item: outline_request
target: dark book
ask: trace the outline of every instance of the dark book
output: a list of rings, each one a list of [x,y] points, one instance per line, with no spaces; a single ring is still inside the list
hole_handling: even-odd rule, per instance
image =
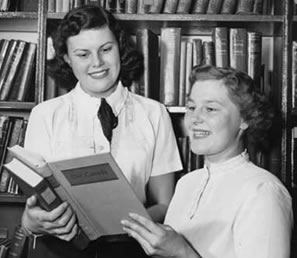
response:
[[[259,32],[248,32],[247,35],[247,72],[254,80],[259,90],[261,87],[261,75],[262,55],[262,34]]]
[[[158,14],[163,12],[163,11],[165,0],[159,0],[157,1],[153,1],[153,4],[150,6],[149,13]]]
[[[158,100],[158,96],[160,80],[160,71],[159,46],[159,42],[158,35],[146,28],[138,29],[136,33],[136,39],[137,47],[143,55],[144,61],[144,72],[139,82],[139,94],[146,97],[152,98]]]
[[[137,13],[137,4],[138,0],[126,0],[125,5],[125,13],[129,14],[136,13]]]
[[[200,65],[202,65],[203,61],[203,52],[202,43],[203,45],[202,39],[196,38],[195,38],[191,41],[193,41],[193,66]]]
[[[15,229],[11,242],[7,258],[24,258],[26,257],[27,245],[27,237],[22,227],[21,226],[17,226]]]
[[[194,0],[194,3],[192,13],[197,14],[204,14],[206,13],[209,1],[210,0]]]
[[[117,0],[116,5],[116,13],[124,13],[125,11],[125,1],[127,0]]]
[[[5,66],[5,59],[7,58],[8,54],[8,53],[13,42],[13,41],[8,40],[6,39],[2,39],[2,44],[0,52],[0,78],[3,71],[3,70]]]
[[[256,0],[238,0],[237,10],[236,13],[239,14],[249,14],[253,13],[254,1]]]
[[[166,28],[161,28],[160,45],[160,102],[166,105],[171,106],[177,106],[178,104],[179,79],[180,59],[181,33],[181,28],[173,27],[168,27]]]
[[[246,72],[247,72],[247,30],[244,28],[232,28],[229,30],[230,44],[230,66],[241,71]]]
[[[18,185],[27,184],[36,185],[43,180],[48,182],[52,188],[49,194],[46,189],[44,194],[40,193],[44,199],[46,197],[51,200],[55,200],[53,195],[54,191],[62,201],[67,201],[76,213],[81,231],[85,233],[89,240],[95,240],[102,236],[111,235],[121,235],[125,233],[120,222],[122,218],[127,217],[130,212],[135,212],[148,218],[150,218],[145,208],[135,194],[129,183],[110,153],[97,154],[69,159],[46,161],[37,153],[32,153],[17,145],[8,149],[14,156],[13,160],[7,164],[5,164],[5,168],[18,180]],[[26,187],[22,186],[25,192]]]
[[[216,14],[220,13],[221,8],[223,0],[209,0],[208,6],[206,12],[208,14]]]
[[[229,65],[229,29],[226,27],[215,27],[213,30],[213,35],[212,35],[215,48],[215,65],[219,67],[228,67]]]
[[[296,108],[297,104],[297,41],[293,41],[292,44],[292,107],[295,108]]]
[[[2,114],[0,114],[0,160],[2,159],[5,149],[5,143],[7,139],[9,125],[10,119],[9,121],[9,116]]]
[[[14,81],[20,67],[21,60],[24,54],[26,46],[26,42],[21,40],[17,40],[17,44],[12,54],[12,57],[7,65],[9,66],[6,75],[0,83],[0,100],[7,100],[10,92],[13,86]]]
[[[34,83],[32,79],[34,78],[35,66],[36,54],[37,44],[32,42],[27,42],[27,46],[26,48],[20,64],[20,68],[18,73],[17,73],[14,81],[14,85],[10,94],[8,100],[15,101],[25,101],[28,92],[31,85],[34,86]]]
[[[178,4],[178,0],[165,0],[164,9],[163,8],[163,13],[172,14],[176,13]]]
[[[222,4],[220,13],[223,14],[234,14],[236,10],[237,2],[237,0],[223,0],[223,3]]]
[[[38,10],[38,1],[34,0],[19,0],[19,11],[22,12],[37,12]]]
[[[176,13],[180,14],[189,13],[190,13],[191,6],[192,4],[192,0],[179,0],[177,7],[177,9]]]
[[[253,8],[253,13],[258,14],[263,14],[263,12],[264,0],[255,0]]]
[[[295,127],[292,129],[293,143],[293,151],[292,149],[293,154],[292,169],[292,186],[295,187],[297,186],[297,127]]]
[[[117,4],[117,0],[106,0],[106,8],[109,12],[114,13],[116,12]]]
[[[150,7],[152,6],[153,2],[152,0],[138,0],[137,8],[137,12],[138,14],[142,14],[149,13]]]
[[[215,55],[214,42],[212,41],[204,41],[202,45],[203,58],[202,63],[208,65],[215,65]]]
[[[73,4],[72,2],[73,8],[79,7],[83,5],[84,5],[84,0],[73,0]],[[107,1],[109,0],[105,0]],[[57,6],[57,3],[56,4]]]

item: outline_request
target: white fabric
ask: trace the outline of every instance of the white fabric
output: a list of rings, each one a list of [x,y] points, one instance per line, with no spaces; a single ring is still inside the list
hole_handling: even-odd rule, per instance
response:
[[[169,224],[178,232],[184,235],[203,258],[289,258],[291,230],[293,225],[291,197],[283,185],[275,176],[249,162],[247,154],[242,154],[220,164],[213,164],[190,173],[181,178],[177,185],[176,190],[165,219],[165,224]]]
[[[131,184],[141,201],[145,203],[145,186],[150,176],[156,176],[182,169],[175,137],[170,118],[165,106],[153,100],[131,93],[119,83],[115,92],[105,99],[111,105],[119,120],[118,126],[113,131],[113,137],[111,147],[103,134],[101,125],[96,115],[102,99],[89,96],[83,91],[78,83],[70,93],[42,103],[33,108],[29,119],[25,141],[25,149],[40,153],[47,160],[59,159],[110,151]]]

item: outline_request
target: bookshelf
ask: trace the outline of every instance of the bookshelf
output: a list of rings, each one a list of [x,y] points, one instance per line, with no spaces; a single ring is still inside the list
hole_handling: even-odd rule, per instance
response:
[[[281,124],[280,130],[281,136],[277,141],[276,146],[273,153],[277,158],[270,157],[271,160],[270,165],[274,172],[285,184],[292,194],[295,206],[297,206],[297,186],[292,184],[293,173],[295,173],[295,178],[297,172],[293,170],[294,161],[292,155],[293,147],[292,128],[297,125],[297,109],[292,109],[292,80],[291,76],[292,66],[292,40],[297,40],[297,15],[293,15],[293,0],[287,0],[281,1],[275,0],[271,0],[273,7],[273,14],[253,15],[219,14],[126,14],[123,13],[114,15],[122,21],[134,35],[139,28],[149,28],[155,33],[159,35],[162,27],[180,27],[182,30],[182,35],[188,37],[211,37],[212,29],[219,26],[231,28],[245,28],[251,31],[260,31],[265,39],[269,58],[265,61],[267,68],[267,80],[269,81],[271,92],[271,98],[279,113]],[[0,20],[4,25],[13,23],[15,25],[8,28],[16,34],[16,35],[26,33],[28,26],[32,26],[32,30],[36,35],[36,41],[38,45],[36,56],[36,61],[34,101],[25,103],[9,102],[0,102],[0,114],[18,115],[28,117],[31,109],[34,105],[43,101],[45,97],[45,82],[46,74],[45,69],[47,34],[47,27],[52,23],[58,22],[65,14],[60,12],[56,13],[47,13],[48,0],[40,0],[38,3],[38,12],[0,12]],[[16,212],[21,212],[20,207],[23,207],[24,201],[22,197],[11,197],[0,195],[0,209],[8,205],[12,210],[15,205],[17,207]],[[179,123],[185,111],[184,107],[173,106],[167,108],[172,115],[174,123]],[[0,227],[4,217],[0,211]],[[0,39],[4,30],[0,28]],[[30,24],[25,27],[24,24]]]

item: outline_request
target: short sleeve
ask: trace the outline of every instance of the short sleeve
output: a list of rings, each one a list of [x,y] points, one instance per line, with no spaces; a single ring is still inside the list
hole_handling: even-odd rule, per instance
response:
[[[290,253],[291,233],[293,224],[292,205],[291,198],[285,187],[277,183],[270,182],[259,185],[254,193],[250,194],[241,208],[234,224],[234,237],[236,257],[241,258],[290,258]]]
[[[182,170],[182,165],[180,156],[175,135],[173,129],[171,120],[168,112],[165,106],[161,105],[161,113],[159,117],[159,121],[157,125],[156,132],[156,141],[154,153],[152,171],[151,175],[154,176]]]

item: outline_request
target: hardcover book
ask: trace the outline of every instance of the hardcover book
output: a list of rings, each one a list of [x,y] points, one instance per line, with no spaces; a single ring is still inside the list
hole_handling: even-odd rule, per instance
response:
[[[194,4],[192,13],[197,14],[204,14],[206,13],[209,1],[210,0],[194,0]]]
[[[154,3],[150,6],[149,13],[153,13],[157,14],[162,13],[165,0],[160,0],[156,1],[156,0],[152,2]]]
[[[254,1],[255,0],[239,0],[236,13],[239,14],[249,14],[253,13]]]
[[[22,189],[22,184],[25,191],[30,194],[29,189],[39,195],[39,198],[43,198],[49,205],[56,200],[54,193],[58,195],[62,201],[67,201],[76,213],[80,227],[90,240],[94,240],[102,236],[125,234],[123,230],[120,222],[123,218],[128,217],[129,212],[135,212],[148,218],[149,216],[140,200],[137,198],[126,178],[110,153],[97,154],[69,159],[50,161],[45,161],[39,154],[30,152],[18,145],[8,149],[14,158],[5,167],[16,179]],[[51,186],[54,191],[50,191],[43,187],[44,191],[40,191],[36,188],[39,182],[47,181]],[[39,181],[33,179],[33,174]],[[27,184],[27,189],[23,186]]]
[[[165,28],[161,28],[160,45],[160,102],[166,105],[171,106],[177,106],[178,104],[179,81],[180,65],[180,59],[181,37],[181,28],[173,27],[169,27]]]
[[[235,12],[237,3],[237,0],[223,0],[223,3],[222,4],[220,13],[223,14],[233,14]]]
[[[176,13],[178,4],[178,0],[165,0],[165,3],[163,13],[172,14]]]
[[[213,30],[213,40],[215,47],[215,62],[216,66],[221,67],[228,67],[229,65],[229,41],[228,28],[226,27],[215,27]]]
[[[230,42],[230,66],[233,68],[240,70],[244,72],[247,72],[247,32],[246,28],[231,28],[229,31],[229,35],[230,39],[229,44]]]
[[[126,0],[125,5],[125,13],[129,14],[136,13],[137,11],[137,0]]]
[[[206,13],[209,14],[216,14],[220,13],[221,8],[222,4],[222,1],[224,0],[209,0],[208,7]]]
[[[191,5],[192,4],[192,0],[179,0],[177,7],[177,9],[176,13],[182,14],[187,13],[191,12],[190,11]]]

